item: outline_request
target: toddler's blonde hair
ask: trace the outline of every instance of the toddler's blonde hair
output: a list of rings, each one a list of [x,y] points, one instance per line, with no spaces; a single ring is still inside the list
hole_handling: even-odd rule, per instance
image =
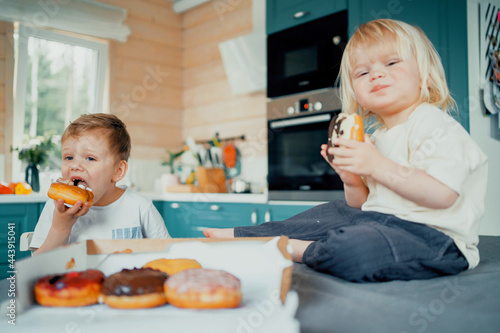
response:
[[[364,110],[359,104],[355,96],[352,81],[352,72],[356,65],[356,52],[359,48],[366,52],[374,59],[381,55],[386,55],[392,51],[404,60],[415,58],[421,78],[421,89],[419,102],[432,104],[447,112],[451,111],[454,107],[455,103],[449,92],[442,63],[439,55],[430,41],[423,31],[416,27],[400,21],[389,19],[379,19],[361,25],[356,31],[347,44],[343,54],[340,72],[340,92],[342,103],[342,111],[348,113],[358,113],[363,117],[374,116],[378,123],[383,124],[382,119],[368,110]]]

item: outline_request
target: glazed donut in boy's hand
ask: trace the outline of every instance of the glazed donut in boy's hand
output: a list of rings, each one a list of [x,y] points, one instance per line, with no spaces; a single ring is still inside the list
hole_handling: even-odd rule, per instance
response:
[[[336,116],[332,119],[329,127],[328,148],[333,147],[332,142],[335,138],[348,139],[352,139],[363,142],[364,140],[364,128],[362,118],[357,114],[349,114],[341,112]],[[331,163],[335,157],[328,153],[328,158]]]
[[[65,181],[61,179],[58,179],[57,182],[51,184],[48,193],[48,197],[56,200],[63,199],[66,204],[70,205],[74,205],[77,201],[81,201],[83,203],[87,202],[89,206],[92,206],[93,200],[94,195],[91,189],[84,186],[75,186],[72,181]]]

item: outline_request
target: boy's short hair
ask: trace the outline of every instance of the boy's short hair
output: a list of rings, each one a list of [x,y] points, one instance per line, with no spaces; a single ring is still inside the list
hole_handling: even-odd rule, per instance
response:
[[[82,115],[68,126],[65,130],[61,138],[61,142],[63,142],[70,137],[78,137],[90,131],[101,131],[107,138],[109,147],[113,154],[121,160],[127,161],[130,155],[131,145],[131,140],[125,124],[116,116],[111,114],[97,113],[95,114],[88,114]]]

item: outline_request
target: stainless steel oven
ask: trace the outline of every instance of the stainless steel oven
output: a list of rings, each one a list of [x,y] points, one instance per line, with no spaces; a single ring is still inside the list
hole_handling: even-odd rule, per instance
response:
[[[344,198],[343,185],[339,177],[320,154],[320,146],[327,143],[328,137],[328,127],[333,116],[340,111],[341,107],[337,88],[330,88],[310,92],[286,96],[269,100],[267,106],[268,134],[268,176],[269,200],[291,200],[324,201]]]

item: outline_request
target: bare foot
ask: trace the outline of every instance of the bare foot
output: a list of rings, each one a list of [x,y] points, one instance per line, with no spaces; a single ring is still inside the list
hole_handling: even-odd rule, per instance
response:
[[[204,236],[208,238],[234,238],[234,230],[233,228],[227,229],[207,228],[203,230],[203,232]]]
[[[292,255],[292,260],[295,262],[301,263],[302,262],[302,258],[304,253],[307,248],[314,241],[306,241],[294,239],[289,239],[289,244],[290,244],[292,248],[292,252],[291,257]]]

